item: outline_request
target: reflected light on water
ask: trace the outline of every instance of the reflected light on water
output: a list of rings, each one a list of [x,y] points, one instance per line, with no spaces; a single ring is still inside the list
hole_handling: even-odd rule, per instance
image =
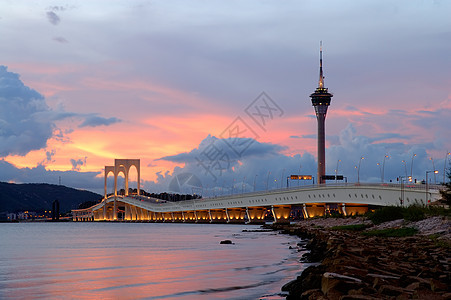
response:
[[[243,229],[259,229],[255,226],[237,225],[114,223],[22,223],[18,224],[0,224],[2,243],[0,250],[0,298],[66,298],[89,299],[97,298],[110,299],[210,299],[257,298],[267,295],[278,297],[282,285],[299,275],[302,267],[298,261],[302,253],[288,248],[296,245],[298,238],[267,232],[242,232]],[[232,239],[235,245],[220,245],[219,240]]]

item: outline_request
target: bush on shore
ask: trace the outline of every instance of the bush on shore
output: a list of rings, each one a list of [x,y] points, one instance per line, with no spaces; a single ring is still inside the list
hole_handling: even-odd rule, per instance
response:
[[[369,212],[366,216],[376,225],[386,222],[395,220],[402,219],[413,222],[422,220],[430,216],[437,216],[441,215],[445,216],[449,216],[449,210],[441,207],[428,206],[424,206],[417,204],[415,204],[408,207],[392,206],[383,207],[373,212]]]

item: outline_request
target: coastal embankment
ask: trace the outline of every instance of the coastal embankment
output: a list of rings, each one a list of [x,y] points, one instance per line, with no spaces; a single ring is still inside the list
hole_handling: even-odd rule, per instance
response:
[[[286,234],[296,235],[308,239],[307,248],[310,252],[302,258],[304,262],[318,262],[304,270],[300,276],[283,286],[282,290],[289,293],[286,299],[338,299],[342,300],[355,299],[451,299],[450,250],[450,243],[451,232],[449,216],[434,216],[415,222],[410,222],[402,219],[374,225],[371,221],[363,217],[351,218],[322,218],[302,221],[296,224],[284,225],[271,225],[272,228]]]

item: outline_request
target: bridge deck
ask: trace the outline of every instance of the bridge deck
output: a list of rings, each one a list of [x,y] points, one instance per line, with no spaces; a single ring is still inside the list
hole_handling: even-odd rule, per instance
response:
[[[358,207],[372,205],[382,206],[395,205],[407,206],[416,203],[424,205],[439,198],[439,186],[429,186],[427,192],[425,185],[375,184],[326,184],[328,185],[314,186],[294,187],[267,191],[263,191],[182,201],[173,202],[142,196],[110,197],[98,204],[84,210],[73,210],[74,219],[88,217],[96,220],[117,219],[118,207],[124,207],[124,215],[153,214],[152,218],[157,219],[156,214],[162,215],[162,219],[168,219],[170,213],[172,221],[174,221],[174,214],[185,220],[182,213],[208,211],[210,220],[212,220],[211,212],[225,211],[225,215],[220,217],[228,216],[227,210],[245,209],[249,218],[249,210],[264,207],[279,210],[300,206],[304,207],[304,217],[312,216],[309,211],[320,211],[319,207],[323,207],[323,212],[332,204],[338,205],[341,211],[346,214],[346,207]],[[109,209],[117,212],[113,216],[107,217]]]

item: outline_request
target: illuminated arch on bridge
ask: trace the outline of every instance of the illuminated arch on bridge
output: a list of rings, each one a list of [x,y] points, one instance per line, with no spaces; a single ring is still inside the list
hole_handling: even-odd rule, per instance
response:
[[[114,195],[117,196],[117,181],[118,175],[122,172],[125,178],[125,195],[128,196],[129,184],[129,175],[130,169],[133,165],[137,171],[137,194],[140,195],[140,159],[115,159],[115,166],[105,166],[105,174],[104,189],[105,193],[104,197],[107,198],[107,178],[109,173],[113,173],[114,177]]]

